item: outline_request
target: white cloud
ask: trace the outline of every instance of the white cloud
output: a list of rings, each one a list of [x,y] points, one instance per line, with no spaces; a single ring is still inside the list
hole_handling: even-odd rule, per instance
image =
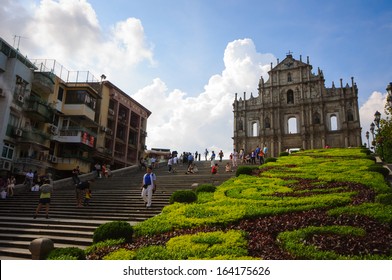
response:
[[[263,64],[267,60],[271,60],[273,56],[269,54],[258,54],[252,40],[247,39],[231,41],[227,46],[224,55],[225,68],[222,73],[212,76],[204,87],[204,91],[195,97],[188,97],[186,93],[179,90],[169,91],[163,81],[155,79],[152,85],[137,92],[133,97],[153,112],[148,121],[148,140],[147,145],[151,148],[169,148],[173,150],[193,152],[197,151],[201,152],[205,149],[223,150],[227,157],[232,149],[233,121],[232,105],[236,92],[248,91],[248,98],[252,90],[257,96],[257,87],[260,75],[267,76],[267,71]]]
[[[0,26],[12,26],[12,31],[5,29],[1,31],[2,36],[6,36],[6,40],[13,36],[11,32],[23,36],[20,51],[26,53],[30,59],[54,59],[70,71],[97,71],[96,75],[103,73],[108,77],[127,83],[140,63],[146,62],[150,65],[155,66],[152,48],[146,40],[142,24],[139,19],[130,18],[117,22],[106,33],[101,27],[93,7],[85,0],[41,0],[38,5],[32,4],[28,9],[23,7],[19,2],[11,1],[4,6],[0,8]]]
[[[384,113],[384,107],[386,103],[386,99],[387,95],[386,93],[384,94],[374,91],[370,96],[366,102],[360,107],[359,111],[361,123],[362,131],[362,142],[367,144],[367,140],[365,136],[366,131],[370,131],[370,125],[374,120],[374,114],[377,110],[378,111],[383,115]],[[371,146],[372,137],[371,135],[369,141]],[[382,118],[386,116],[382,116],[381,116]]]

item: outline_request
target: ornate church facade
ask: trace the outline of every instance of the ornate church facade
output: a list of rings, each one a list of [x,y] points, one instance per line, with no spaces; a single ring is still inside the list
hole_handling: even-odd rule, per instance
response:
[[[351,84],[344,85],[340,78],[340,87],[335,87],[334,82],[331,88],[326,88],[323,73],[319,68],[317,74],[312,73],[312,67],[309,63],[309,57],[306,63],[302,61],[302,57],[298,60],[294,59],[290,52],[282,62],[278,62],[274,68],[272,64],[267,82],[261,77],[258,88],[258,96],[254,97],[251,93],[250,99],[246,99],[246,93],[240,98],[236,93],[233,105],[234,119],[234,149],[238,151],[242,149],[247,153],[258,147],[268,147],[268,156],[276,157],[281,152],[291,148],[310,149],[316,149],[328,146],[333,147],[356,147],[362,144],[358,99],[358,88],[351,77]]]

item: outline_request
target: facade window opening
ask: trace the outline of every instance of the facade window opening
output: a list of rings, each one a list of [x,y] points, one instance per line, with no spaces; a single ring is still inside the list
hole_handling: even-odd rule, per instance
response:
[[[259,123],[255,122],[253,123],[252,124],[252,131],[251,135],[254,137],[260,136],[258,135],[259,129],[258,124]]]
[[[265,128],[271,128],[270,121],[271,120],[267,117],[266,119],[265,117]]]
[[[13,144],[5,143],[4,144],[2,154],[2,158],[3,158],[7,159],[12,160],[13,158],[15,147]]]
[[[297,119],[294,117],[290,117],[288,120],[288,133],[290,134],[294,134],[298,133],[297,128]]]
[[[347,114],[347,121],[354,121],[354,117],[351,111],[348,111]]]
[[[321,123],[320,116],[318,113],[315,113],[314,116],[314,124],[320,124]]]
[[[330,119],[330,123],[331,131],[335,131],[338,130],[337,121],[337,117],[336,115],[332,115]]]
[[[292,82],[292,77],[291,73],[288,73],[287,76],[287,80],[288,82]]]
[[[240,119],[238,124],[238,128],[239,130],[243,130],[243,123],[242,119]]]
[[[59,86],[57,99],[62,102],[63,100],[64,90],[61,86],[60,88]]]
[[[287,104],[294,104],[294,92],[292,90],[288,90],[290,91],[287,91]]]

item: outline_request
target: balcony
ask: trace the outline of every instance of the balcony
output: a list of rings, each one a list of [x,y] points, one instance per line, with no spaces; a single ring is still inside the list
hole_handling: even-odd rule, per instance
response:
[[[24,175],[29,169],[37,170],[39,174],[42,174],[49,167],[51,167],[51,164],[46,161],[38,159],[39,158],[24,157],[20,157],[22,158],[17,158],[14,162],[14,171],[13,169],[14,174]]]
[[[47,147],[49,147],[50,143],[50,141],[49,141],[51,136],[49,134],[37,129],[31,128],[33,129],[23,129],[22,132],[23,130],[22,136],[20,142],[36,143],[37,144]]]
[[[93,153],[92,157],[94,158],[98,158],[102,160],[103,161],[107,161],[111,162],[113,158],[112,155],[112,150],[104,147],[98,147]]]
[[[94,121],[95,117],[95,111],[85,104],[64,104],[62,112],[66,115],[73,116],[85,116],[91,120]]]
[[[40,93],[41,94],[52,94],[54,91],[54,79],[55,75],[53,73],[49,72],[35,72],[34,74],[34,78],[32,84],[32,89],[36,92]]]
[[[48,123],[52,121],[53,117],[53,110],[51,106],[46,102],[38,97],[31,96],[25,99],[25,108],[24,106],[26,116],[37,121],[42,122]]]
[[[56,169],[59,170],[71,170],[76,167],[74,166],[79,166],[81,171],[82,170],[90,171],[90,167],[92,162],[92,159],[79,156],[75,155],[65,155],[61,157],[57,157],[56,164]]]
[[[64,128],[59,130],[57,135],[53,136],[52,137],[53,140],[63,143],[78,143],[86,145],[93,148],[96,140],[96,134],[90,131],[83,127],[69,127],[65,129]]]

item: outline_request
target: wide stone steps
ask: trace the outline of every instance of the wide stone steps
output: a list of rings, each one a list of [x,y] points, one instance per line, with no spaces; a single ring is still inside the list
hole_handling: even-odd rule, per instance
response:
[[[157,176],[158,189],[154,195],[152,208],[146,209],[140,195],[141,180],[144,172],[138,171],[116,177],[96,179],[92,187],[92,198],[88,207],[76,208],[75,187],[66,187],[56,190],[52,196],[49,214],[50,218],[45,218],[44,206],[35,220],[33,216],[39,200],[39,193],[24,191],[4,200],[0,200],[0,259],[31,259],[29,248],[31,241],[37,238],[48,238],[52,240],[56,248],[67,247],[78,247],[83,249],[91,245],[94,230],[101,224],[115,220],[121,220],[126,221],[133,225],[159,214],[164,206],[168,205],[171,194],[178,190],[190,190],[195,188],[195,184],[204,184],[208,183],[218,185],[234,175],[233,173],[223,173],[211,176],[209,162],[198,162],[199,173],[186,175],[186,165],[178,165],[176,173],[168,173],[167,168],[163,166],[153,171]]]

